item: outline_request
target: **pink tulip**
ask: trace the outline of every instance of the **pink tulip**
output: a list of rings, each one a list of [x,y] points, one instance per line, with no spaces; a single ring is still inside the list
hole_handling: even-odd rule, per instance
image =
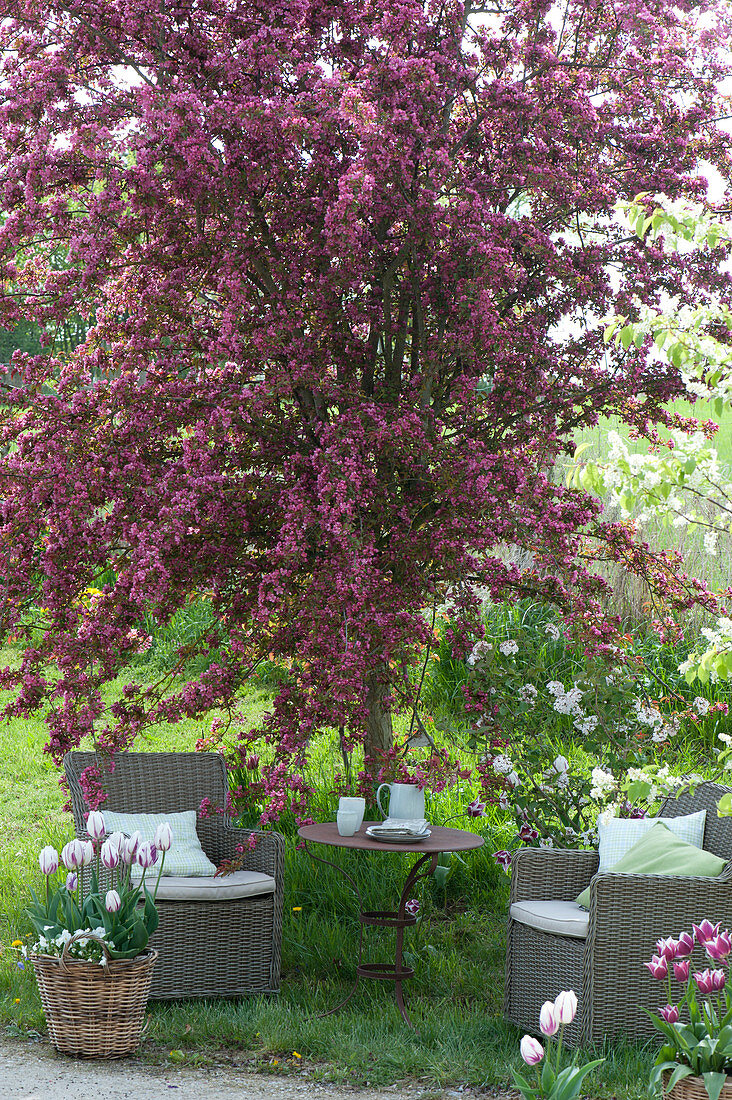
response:
[[[648,968],[654,978],[661,980],[667,976],[668,972],[668,964],[666,958],[654,955],[651,961],[643,964]]]
[[[717,936],[720,928],[720,924],[713,925],[705,918],[700,925],[693,925],[693,930],[696,940],[701,946],[705,945],[707,941]]]
[[[576,993],[572,990],[560,992],[554,1002],[554,1013],[559,1023],[567,1024],[572,1022],[575,1017],[578,1003]]]
[[[720,969],[711,970],[707,969],[693,974],[693,978],[697,986],[700,993],[705,994],[721,990],[725,986],[726,977],[725,972]]]
[[[539,1019],[540,1028],[543,1034],[547,1036],[551,1036],[555,1034],[559,1028],[560,1024],[555,1012],[554,1002],[546,1001],[542,1006]]]
[[[172,842],[172,831],[169,822],[163,822],[157,826],[154,837],[154,844],[158,851],[166,851],[170,849]]]
[[[537,1065],[542,1059],[544,1055],[544,1049],[539,1041],[528,1035],[524,1035],[520,1042],[520,1050],[521,1056],[525,1063],[530,1066]]]
[[[675,958],[677,954],[678,942],[671,937],[665,939],[661,939],[655,943],[659,955],[669,961]]]
[[[677,980],[682,981],[688,980],[690,969],[690,961],[689,957],[684,959],[674,961],[673,965],[674,975]]]
[[[113,913],[118,912],[121,907],[121,899],[119,894],[116,890],[112,889],[106,893],[105,900],[105,907],[108,912]]]
[[[55,848],[49,845],[43,848],[39,854],[39,864],[41,872],[47,876],[53,874],[58,870],[59,864],[59,857]]]
[[[87,832],[94,842],[103,840],[106,834],[106,830],[102,813],[98,811],[92,810],[88,815],[86,823]]]
[[[677,941],[676,958],[684,958],[690,956],[694,948],[694,937],[685,931],[680,934]]]
[[[420,910],[420,902],[416,899],[409,899],[404,906],[405,913],[415,917],[417,916]]]
[[[677,1006],[672,1005],[668,1005],[659,1009],[659,1015],[668,1023],[675,1023],[679,1021],[679,1010]]]
[[[493,857],[499,865],[505,868],[511,864],[512,858],[511,853],[506,850],[501,850],[494,853]]]
[[[704,946],[707,956],[714,961],[718,961],[726,959],[732,952],[732,940],[728,931],[722,932],[712,939],[708,940]]]

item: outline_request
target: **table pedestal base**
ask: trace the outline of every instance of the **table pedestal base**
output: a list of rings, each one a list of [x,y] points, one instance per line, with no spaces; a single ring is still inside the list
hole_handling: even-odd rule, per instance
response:
[[[394,982],[397,1005],[404,1020],[409,1027],[414,1028],[405,1006],[402,985],[404,981],[414,976],[414,969],[403,964],[403,940],[405,928],[416,924],[416,917],[406,912],[405,906],[410,899],[416,880],[433,875],[438,861],[438,853],[428,853],[420,857],[413,866],[404,884],[396,911],[364,911],[361,893],[352,877],[338,864],[313,854],[306,841],[305,846],[311,858],[335,868],[349,881],[356,893],[359,903],[359,941],[356,980],[346,998],[333,1008],[319,1015],[323,1017],[336,1012],[350,1001],[355,992],[361,978]],[[362,963],[364,925],[396,929],[396,945],[394,962]]]

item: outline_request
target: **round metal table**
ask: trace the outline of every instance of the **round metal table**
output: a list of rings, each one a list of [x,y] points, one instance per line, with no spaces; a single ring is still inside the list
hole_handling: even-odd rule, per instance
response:
[[[337,1005],[321,1015],[325,1016],[337,1011],[350,1001],[361,978],[393,981],[397,1004],[404,1021],[413,1028],[404,1003],[402,982],[414,975],[414,970],[403,963],[403,941],[405,928],[416,923],[416,916],[407,913],[405,908],[417,880],[432,875],[437,865],[439,854],[445,852],[460,852],[478,848],[484,844],[484,838],[468,831],[431,825],[431,834],[426,840],[403,843],[380,842],[365,835],[366,828],[379,822],[364,822],[356,835],[346,837],[339,834],[335,822],[301,826],[297,832],[305,843],[305,849],[313,860],[335,867],[352,885],[359,900],[359,941],[356,980],[348,995]],[[388,852],[394,854],[415,854],[419,856],[406,878],[396,911],[364,911],[361,893],[355,880],[339,865],[314,853],[311,848],[312,843],[367,852]],[[394,962],[362,963],[363,935],[364,925],[396,929],[396,945]]]

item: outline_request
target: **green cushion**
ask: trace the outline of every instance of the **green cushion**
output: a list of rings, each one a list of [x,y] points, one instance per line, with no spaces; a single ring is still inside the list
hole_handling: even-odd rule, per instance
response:
[[[662,821],[658,821],[617,863],[607,869],[607,873],[613,873],[713,877],[719,875],[725,866],[724,860],[696,846],[686,842],[676,835]],[[575,899],[581,907],[589,908],[590,888],[589,886]]]
[[[598,838],[599,864],[598,871],[610,870],[631,848],[634,844],[660,820],[675,834],[688,843],[703,848],[706,813],[704,809],[692,814],[668,818],[651,818],[631,819],[611,818],[604,823],[602,813],[597,822]]]
[[[196,811],[192,809],[184,812],[152,814],[140,814],[122,813],[106,810],[102,810],[107,833],[119,831],[129,835],[138,830],[144,841],[153,842],[157,826],[164,822],[169,822],[172,833],[172,846],[165,854],[164,875],[169,876],[190,876],[207,877],[215,875],[216,867],[206,856],[201,846],[196,830]]]

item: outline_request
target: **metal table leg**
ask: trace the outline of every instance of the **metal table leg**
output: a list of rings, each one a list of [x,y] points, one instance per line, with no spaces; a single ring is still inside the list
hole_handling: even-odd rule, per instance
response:
[[[410,1028],[414,1028],[404,1003],[403,982],[414,975],[414,969],[403,964],[403,945],[405,928],[416,923],[416,917],[406,913],[405,907],[418,880],[433,875],[437,865],[439,853],[428,853],[420,857],[413,866],[404,884],[396,911],[364,911],[361,893],[353,878],[338,864],[313,854],[306,841],[305,848],[312,859],[336,868],[353,886],[359,901],[359,941],[356,980],[348,995],[336,1006],[318,1016],[330,1015],[346,1005],[354,994],[360,978],[394,981],[396,1001],[403,1019]],[[396,945],[394,962],[376,963],[362,963],[363,929],[365,925],[396,929]]]

